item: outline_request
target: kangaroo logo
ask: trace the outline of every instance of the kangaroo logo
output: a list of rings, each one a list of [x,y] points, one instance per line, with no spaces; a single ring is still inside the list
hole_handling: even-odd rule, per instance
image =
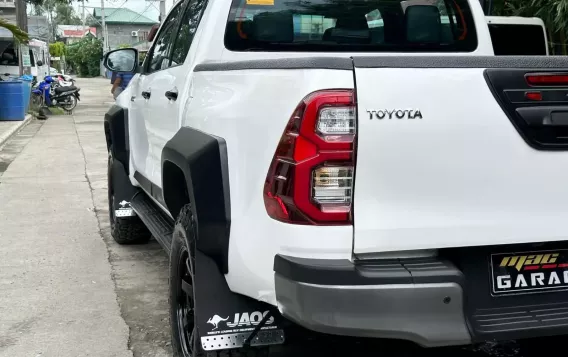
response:
[[[227,321],[229,317],[225,318],[224,319],[217,315],[215,315],[206,322],[214,326],[213,331],[218,329],[218,324],[222,321]]]

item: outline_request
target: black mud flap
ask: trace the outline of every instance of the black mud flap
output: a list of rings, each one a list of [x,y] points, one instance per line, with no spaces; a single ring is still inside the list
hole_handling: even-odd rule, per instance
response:
[[[198,250],[196,256],[195,290],[196,298],[196,316],[202,347],[205,351],[219,350],[244,347],[248,344],[254,346],[278,345],[285,342],[284,327],[285,321],[275,307],[269,304],[231,292],[215,261]]]
[[[113,160],[112,171],[112,183],[114,190],[114,208],[116,216],[122,218],[136,215],[131,210],[130,202],[135,194],[138,192],[136,187],[132,186],[131,182],[122,163],[117,160]]]
[[[195,302],[195,315],[198,331],[203,349],[207,351],[246,347],[247,343],[251,346],[277,345],[284,343],[284,327],[289,327],[292,323],[282,318],[277,309],[272,305],[232,292],[229,288],[224,275],[214,259],[197,249],[195,260],[194,292]],[[174,221],[166,217],[163,213],[144,191],[139,191],[132,199],[132,207],[155,237],[169,254],[171,249],[172,235],[174,231]]]

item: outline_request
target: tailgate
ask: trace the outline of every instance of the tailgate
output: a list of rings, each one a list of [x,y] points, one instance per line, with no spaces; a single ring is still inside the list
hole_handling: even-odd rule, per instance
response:
[[[568,78],[546,76],[532,79],[548,81],[546,86],[529,86],[526,74],[555,74],[568,73],[567,60],[561,57],[465,57],[387,57],[354,59],[358,115],[356,168],[354,194],[354,253],[362,253],[563,240],[568,238]]]

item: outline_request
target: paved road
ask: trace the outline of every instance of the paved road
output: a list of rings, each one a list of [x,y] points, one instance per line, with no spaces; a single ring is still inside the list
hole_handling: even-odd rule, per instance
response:
[[[45,121],[34,121],[4,146],[0,154],[0,356],[12,357],[27,356],[73,357],[84,356],[110,357],[143,356],[170,356],[167,310],[167,258],[156,242],[137,247],[120,247],[110,238],[106,192],[106,149],[103,131],[102,116],[112,101],[108,80],[78,80],[83,95],[74,116],[54,116]]]
[[[128,326],[121,317],[106,246],[100,238],[98,222],[93,210],[89,183],[85,175],[85,162],[72,116],[49,121],[40,128],[34,123],[26,132],[33,135],[33,129],[39,129],[31,141],[20,137],[16,140],[28,141],[26,145],[3,173],[0,186],[0,351],[3,356],[133,356],[128,347]],[[7,145],[6,150],[18,151],[18,145]]]
[[[33,121],[0,150],[0,357],[67,357],[91,356],[104,357],[154,357],[171,356],[167,309],[167,257],[155,241],[139,246],[119,246],[113,241],[109,231],[106,183],[106,149],[102,122],[104,113],[112,103],[108,80],[99,79],[78,80],[83,98],[73,116],[56,116],[44,121]],[[359,355],[389,357],[438,357],[533,356],[525,349],[520,349],[515,343],[471,349],[459,348],[424,350],[409,345],[370,343],[359,340],[331,339],[286,349],[274,355],[299,356]],[[547,351],[557,340],[540,340],[533,344]],[[563,346],[561,339],[557,347]]]

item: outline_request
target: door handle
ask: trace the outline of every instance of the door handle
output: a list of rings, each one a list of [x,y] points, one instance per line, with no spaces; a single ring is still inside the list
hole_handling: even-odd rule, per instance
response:
[[[141,93],[143,98],[148,99],[152,96],[151,95],[150,89],[149,89],[145,91],[141,91],[143,92]]]
[[[173,88],[172,90],[164,92],[167,99],[175,101],[178,97],[178,92],[177,88]]]

